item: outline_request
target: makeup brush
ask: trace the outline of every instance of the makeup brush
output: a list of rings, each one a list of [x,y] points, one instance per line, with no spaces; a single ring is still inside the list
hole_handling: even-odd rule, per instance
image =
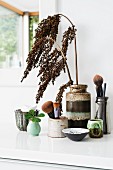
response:
[[[103,97],[105,97],[106,89],[106,83],[104,83],[103,93]]]
[[[103,91],[102,87],[103,79],[100,75],[95,75],[93,79],[93,81],[96,86],[97,97],[102,97],[103,95]]]
[[[99,75],[95,75],[93,79],[94,84],[98,86],[101,86],[103,82],[103,78]]]
[[[46,113],[47,113],[50,118],[54,118],[54,111],[53,102],[52,101],[49,101],[45,102],[42,106],[42,111]]]
[[[54,116],[55,118],[59,118],[61,115],[60,103],[59,102],[55,102],[53,103],[54,111]]]

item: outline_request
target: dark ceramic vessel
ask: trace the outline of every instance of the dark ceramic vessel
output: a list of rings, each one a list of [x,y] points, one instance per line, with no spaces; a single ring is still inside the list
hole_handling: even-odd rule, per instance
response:
[[[73,141],[80,141],[84,139],[89,132],[89,130],[88,129],[80,128],[66,128],[68,129],[63,129],[62,131],[67,137]]]
[[[71,85],[70,88],[70,92],[66,93],[66,117],[68,118],[68,122],[69,128],[87,128],[88,119],[89,121],[91,117],[91,97],[90,93],[87,92],[87,85],[80,84],[78,85]]]

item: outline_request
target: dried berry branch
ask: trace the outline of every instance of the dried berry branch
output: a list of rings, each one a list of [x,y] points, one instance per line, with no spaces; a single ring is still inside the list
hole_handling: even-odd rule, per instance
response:
[[[62,51],[65,56],[66,56],[67,52],[67,49],[70,43],[71,43],[75,36],[76,30],[74,27],[69,27],[67,31],[64,32],[62,42]]]
[[[58,24],[59,26],[61,16],[57,14],[53,16],[48,16],[47,19],[43,19],[38,25],[37,29],[36,30],[36,34],[35,36],[37,42],[38,38],[40,40],[41,38],[50,36],[53,40],[57,40],[56,39],[58,32]]]
[[[39,72],[37,76],[39,76],[43,73],[44,69],[45,71],[48,66],[49,68],[49,70],[52,66],[52,64],[55,65],[58,58],[59,58],[60,54],[60,53],[57,48],[55,48],[52,53],[48,54],[48,57],[46,54],[46,56],[40,63],[40,67]]]
[[[24,74],[21,81],[22,82],[24,78],[26,78],[31,70],[35,68],[39,67],[39,71],[37,76],[40,78],[38,91],[36,97],[36,102],[37,104],[42,96],[43,98],[43,94],[50,82],[54,83],[56,79],[61,73],[61,71],[66,69],[69,78],[69,82],[61,88],[60,87],[59,92],[57,96],[57,100],[60,101],[62,100],[63,93],[65,88],[66,88],[73,83],[66,60],[67,60],[66,56],[69,44],[73,41],[72,40],[76,39],[76,31],[75,27],[69,19],[65,16],[61,14],[59,14],[52,16],[48,16],[48,18],[43,20],[39,23],[37,30],[36,28],[35,41],[31,51],[29,52],[28,57],[26,61],[27,62],[27,66],[24,72]],[[68,19],[72,26],[70,27],[64,32],[62,40],[62,46],[61,49],[57,43],[56,43],[56,40],[58,32],[58,27],[60,22],[61,16],[63,16]],[[57,45],[59,49],[55,48],[53,50],[53,47],[55,43],[57,44]]]
[[[68,88],[71,84],[72,86],[73,81],[69,81],[69,82],[63,85],[59,88],[59,91],[56,97],[56,102],[57,102],[61,103],[62,102],[63,94],[66,88],[67,90],[67,86]]]
[[[55,15],[53,16],[48,16],[48,18],[41,21],[42,22],[38,24],[38,28],[36,29],[35,40],[34,45],[31,51],[29,52],[27,60],[26,59],[27,65],[25,72],[24,70],[24,75],[21,81],[22,82],[24,78],[26,78],[30,71],[37,66],[38,62],[40,58],[43,53],[43,52],[46,48],[47,43],[43,41],[45,40],[46,41],[45,37],[50,37],[54,40],[56,40],[56,39],[58,32],[58,26],[60,22],[60,17],[59,15]],[[54,42],[51,42],[50,46],[50,50],[52,49]]]
[[[77,58],[77,54],[76,41],[76,35],[75,33],[74,39],[74,43],[75,49],[74,47],[75,53],[75,64],[76,78],[76,83],[78,86],[78,65]],[[68,17],[62,14],[59,14],[59,16],[62,16],[66,18],[71,24],[73,28],[75,27],[71,21]]]
[[[63,69],[64,65],[63,67],[64,63],[64,59],[59,60],[61,61],[56,62],[55,66],[53,66],[53,68],[47,72],[43,72],[42,76],[40,78],[41,80],[39,86],[38,92],[36,96],[36,102],[37,104],[42,96],[43,98],[43,94],[46,89],[48,84],[52,81],[53,84],[56,78],[57,77],[58,77]]]

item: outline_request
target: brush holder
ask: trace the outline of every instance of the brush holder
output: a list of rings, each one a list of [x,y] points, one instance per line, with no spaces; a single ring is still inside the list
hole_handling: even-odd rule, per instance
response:
[[[66,116],[68,119],[68,126],[71,128],[75,128],[73,127],[80,128],[87,128],[87,125],[88,121],[91,117],[91,97],[90,93],[88,93],[86,89],[87,89],[87,85],[80,84],[78,85],[71,85],[70,88],[70,92],[66,93]]]
[[[96,114],[95,118],[100,119],[104,120],[103,121],[103,133],[106,134],[110,133],[110,116],[109,118],[110,114],[109,116],[109,110],[108,97],[97,97],[96,100],[95,104],[96,102]]]
[[[61,138],[65,137],[65,136],[62,131],[63,129],[68,127],[68,119],[65,117],[61,117],[58,119],[53,119],[49,118],[48,121],[48,136],[54,138]]]

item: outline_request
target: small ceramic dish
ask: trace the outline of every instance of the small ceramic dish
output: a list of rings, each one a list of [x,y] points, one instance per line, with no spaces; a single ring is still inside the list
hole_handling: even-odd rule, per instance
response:
[[[65,135],[66,136],[70,139],[74,141],[81,141],[84,137],[85,139],[85,137],[89,132],[89,130],[84,128],[65,128],[67,129],[63,129],[62,131]]]

